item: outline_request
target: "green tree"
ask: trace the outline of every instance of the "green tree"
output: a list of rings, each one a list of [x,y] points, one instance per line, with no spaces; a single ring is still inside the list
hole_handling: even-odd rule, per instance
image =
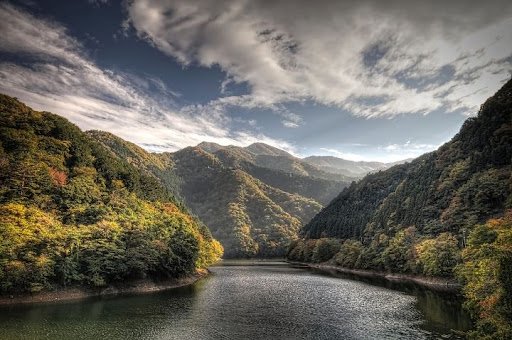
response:
[[[329,260],[334,257],[335,254],[339,251],[341,246],[339,240],[335,239],[322,238],[317,240],[313,250],[312,256],[311,258],[312,262],[324,262]]]
[[[457,239],[450,233],[443,233],[433,239],[426,239],[419,243],[416,247],[417,256],[418,260],[418,264],[424,274],[430,276],[440,276],[449,277],[453,276],[453,271],[455,267],[460,261],[460,252]]]
[[[511,267],[512,259],[512,211],[508,211],[503,218],[490,220],[485,224],[476,226],[470,234],[467,248],[462,252],[463,264],[458,267],[458,274],[464,282],[464,294],[466,298],[465,304],[477,321],[477,329],[469,335],[474,338],[505,339],[512,339],[512,271]]]

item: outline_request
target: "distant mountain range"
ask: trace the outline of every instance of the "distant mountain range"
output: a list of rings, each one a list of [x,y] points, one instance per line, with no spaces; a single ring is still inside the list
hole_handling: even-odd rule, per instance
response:
[[[336,174],[355,178],[359,178],[374,172],[387,169],[395,165],[410,162],[412,158],[390,163],[358,161],[353,161],[331,156],[308,156],[302,160],[328,173]]]
[[[386,163],[380,162],[353,161],[331,156],[310,156],[302,159],[294,156],[285,151],[263,143],[254,143],[244,148],[232,146],[223,146],[215,143],[203,142],[197,146],[208,152],[215,153],[221,150],[238,150],[238,152],[245,154],[246,159],[250,159],[254,163],[262,167],[320,178],[349,181],[360,178],[369,173],[387,169],[395,165],[410,162],[413,158],[406,159],[395,162]]]

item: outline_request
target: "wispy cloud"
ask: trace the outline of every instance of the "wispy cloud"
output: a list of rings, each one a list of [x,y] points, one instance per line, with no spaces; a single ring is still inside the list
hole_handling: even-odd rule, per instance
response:
[[[35,17],[31,14],[3,2],[0,6],[0,52],[21,58],[22,62],[0,62],[0,92],[15,96],[37,109],[50,111],[63,115],[84,129],[99,129],[109,131],[149,149],[159,151],[171,151],[206,140],[223,144],[246,145],[253,142],[261,141],[293,151],[292,146],[285,142],[270,138],[262,134],[233,130],[230,125],[230,118],[224,115],[222,110],[213,111],[191,106],[183,108],[178,106],[175,101],[180,95],[167,87],[160,79],[152,77],[119,72],[101,68],[88,56],[81,43],[69,35],[65,27],[49,20]]]
[[[332,148],[320,148],[320,150],[331,156],[333,156],[344,159],[354,161],[366,161],[369,160],[365,157],[359,154],[348,152],[347,152]]]
[[[320,148],[320,153],[354,161],[377,161],[387,163],[398,161],[411,158],[415,158],[425,153],[436,150],[440,145],[412,142],[410,140],[401,144],[396,143],[392,144],[381,145],[374,148],[364,144],[349,144],[344,148]],[[352,150],[347,152],[343,149]]]
[[[228,96],[215,101],[214,105],[232,105],[246,107],[266,107],[282,113],[282,104],[292,101],[311,100],[322,104],[343,108],[355,115],[366,117],[390,117],[404,113],[417,113],[426,114],[437,109],[447,111],[464,110],[473,114],[485,98],[493,94],[510,75],[512,48],[512,3],[508,1],[435,1],[421,2],[396,0],[391,2],[371,1],[228,1],[167,1],[133,0],[127,6],[130,21],[139,36],[185,65],[196,63],[208,67],[217,65],[225,71],[229,80],[223,84],[223,93],[231,82],[249,84],[250,93],[239,96]],[[282,123],[289,127],[298,126],[299,122],[283,118]]]
[[[402,144],[391,144],[380,146],[379,149],[383,151],[382,156],[391,161],[395,161],[410,158],[415,158],[425,153],[433,151],[440,147],[440,145],[429,144],[425,143],[415,143],[410,141],[410,140]]]

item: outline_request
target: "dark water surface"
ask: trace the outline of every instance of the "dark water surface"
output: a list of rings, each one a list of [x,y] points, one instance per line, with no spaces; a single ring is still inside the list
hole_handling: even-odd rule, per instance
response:
[[[255,265],[231,262],[224,265],[211,268],[213,274],[191,286],[154,294],[91,299],[78,302],[0,307],[0,339],[252,339],[414,339],[455,338],[450,329],[463,330],[469,326],[469,320],[461,310],[459,301],[452,296],[435,293],[409,285],[379,286],[380,282],[369,283],[292,267],[285,263],[265,262]]]

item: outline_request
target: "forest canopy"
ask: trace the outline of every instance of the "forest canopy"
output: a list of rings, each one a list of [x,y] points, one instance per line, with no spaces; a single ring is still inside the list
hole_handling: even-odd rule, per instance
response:
[[[213,239],[207,227],[189,213],[183,205],[163,186],[155,178],[146,175],[124,160],[114,156],[111,152],[65,119],[51,113],[34,111],[10,96],[0,95],[0,292],[5,293],[35,291],[69,285],[102,286],[128,279],[148,278],[157,279],[176,277],[189,274],[218,260],[223,252],[221,245]]]

